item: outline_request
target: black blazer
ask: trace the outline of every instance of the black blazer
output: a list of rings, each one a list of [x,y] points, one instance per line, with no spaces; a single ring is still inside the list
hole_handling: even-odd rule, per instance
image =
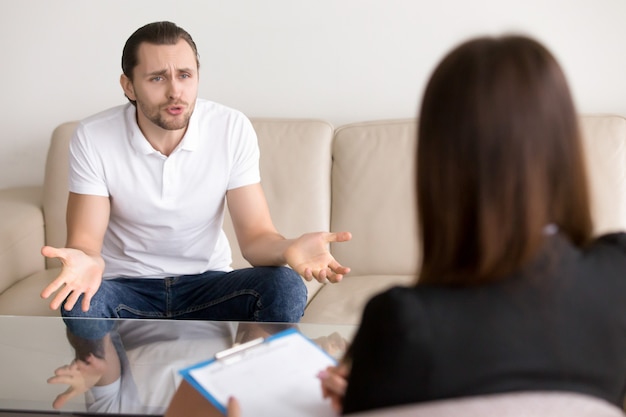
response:
[[[447,398],[528,390],[557,390],[590,394],[622,407],[626,390],[626,233],[602,236],[582,251],[558,234],[548,237],[543,251],[523,270],[498,283],[472,288],[425,286],[414,288],[394,288],[372,298],[365,308],[361,324],[351,347],[353,364],[344,401],[344,413]]]

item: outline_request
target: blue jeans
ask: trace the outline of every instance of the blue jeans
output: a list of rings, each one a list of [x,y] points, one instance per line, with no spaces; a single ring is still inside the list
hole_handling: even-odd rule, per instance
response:
[[[208,271],[202,274],[171,277],[161,279],[141,278],[119,278],[104,280],[92,299],[89,311],[85,312],[81,310],[81,297],[72,310],[68,311],[62,305],[61,313],[64,318],[135,318],[158,319],[189,319],[274,322],[298,322],[303,314],[307,299],[307,290],[300,276],[294,271],[286,267],[253,267],[226,272],[216,271]],[[91,339],[101,337],[112,327],[113,323],[109,320],[65,320],[68,329],[77,336]]]

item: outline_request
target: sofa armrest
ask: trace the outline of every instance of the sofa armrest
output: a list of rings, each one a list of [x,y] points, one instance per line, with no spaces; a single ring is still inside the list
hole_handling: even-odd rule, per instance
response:
[[[39,252],[45,241],[44,221],[42,207],[42,187],[38,186],[8,188],[0,190],[0,266],[0,294],[18,281],[33,273],[45,269],[45,259]]]

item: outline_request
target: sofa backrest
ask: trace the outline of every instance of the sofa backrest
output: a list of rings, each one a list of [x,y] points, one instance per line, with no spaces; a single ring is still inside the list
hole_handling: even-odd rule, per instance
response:
[[[341,263],[351,266],[353,275],[410,275],[415,273],[418,263],[418,242],[416,238],[415,193],[414,181],[415,173],[416,121],[412,119],[404,119],[350,124],[337,128],[333,145],[332,200],[331,230],[336,231],[346,230],[352,232],[353,238],[349,244],[338,244],[333,247],[333,252]]]
[[[69,142],[77,126],[77,121],[62,123],[53,131],[47,155],[44,178],[43,197],[43,208],[45,228],[46,245],[64,248],[66,239],[66,219],[65,215],[67,206],[68,186]],[[46,258],[46,264],[48,268],[61,266],[60,260]]]
[[[612,115],[586,115],[581,118],[581,130],[588,172],[593,217],[596,235],[614,231],[626,231],[626,118]]]
[[[352,124],[336,128],[333,146],[332,201],[331,230],[350,230],[354,236],[349,245],[336,245],[332,251],[341,262],[352,267],[355,275],[403,275],[415,273],[419,267],[419,243],[416,237],[416,200],[414,186],[415,170],[416,132],[417,124],[415,119],[377,121]],[[626,229],[626,119],[620,116],[608,115],[581,115],[580,123],[589,181],[595,234]]]
[[[416,237],[415,201],[413,188],[416,120],[412,119],[358,123],[340,127],[335,130],[327,122],[315,120],[273,119],[252,119],[259,138],[262,182],[274,221],[279,231],[289,237],[316,230],[350,231],[354,234],[352,242],[332,246],[333,253],[340,262],[351,267],[353,275],[399,275],[414,274],[418,267],[419,242]],[[588,115],[580,118],[591,188],[592,204],[596,233],[626,229],[626,118],[612,115]],[[66,238],[65,212],[67,199],[68,146],[77,122],[68,122],[57,127],[52,134],[46,165],[43,202],[47,245],[63,246]],[[233,244],[233,267],[239,267],[247,265]],[[231,242],[236,242],[228,217],[224,228]],[[318,284],[310,283],[311,296],[315,293]],[[57,260],[48,260],[48,267],[60,265]]]

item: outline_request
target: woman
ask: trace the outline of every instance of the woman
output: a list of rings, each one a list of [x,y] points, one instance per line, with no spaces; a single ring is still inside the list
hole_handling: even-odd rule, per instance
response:
[[[321,373],[323,392],[343,414],[384,407],[457,397],[517,391],[569,391],[595,396],[622,407],[626,386],[626,233],[616,233],[593,239],[585,170],[575,108],[564,76],[554,57],[540,43],[523,36],[472,39],[450,52],[437,67],[426,88],[419,120],[416,186],[423,263],[414,288],[394,288],[372,298],[364,310],[361,325],[342,364]],[[240,411],[236,400],[229,400],[229,417],[237,417]]]
[[[550,52],[538,42],[523,36],[472,39],[450,52],[437,67],[425,91],[419,121],[416,183],[423,262],[415,288],[394,288],[373,298],[365,308],[361,325],[343,364],[322,374],[322,390],[344,414],[383,407],[457,397],[525,390],[553,390],[577,392],[599,397],[622,408],[626,382],[626,234],[612,234],[593,239],[585,170],[577,121],[577,116],[563,72]]]

